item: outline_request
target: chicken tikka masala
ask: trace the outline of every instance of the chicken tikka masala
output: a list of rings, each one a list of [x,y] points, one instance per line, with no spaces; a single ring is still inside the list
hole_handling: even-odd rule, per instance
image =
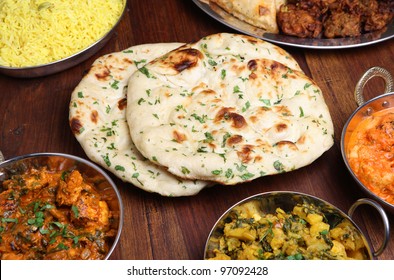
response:
[[[1,218],[0,231],[0,259],[54,259],[58,260],[71,259],[104,259],[108,252],[113,238],[117,232],[111,225],[112,219],[112,212],[93,184],[87,182],[83,176],[78,170],[64,171],[53,171],[45,167],[40,168],[31,168],[21,175],[15,175],[0,183],[0,214]]]

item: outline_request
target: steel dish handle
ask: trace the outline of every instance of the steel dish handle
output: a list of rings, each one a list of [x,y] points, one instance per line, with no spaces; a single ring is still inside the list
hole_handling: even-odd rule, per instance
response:
[[[389,71],[381,67],[373,67],[369,69],[368,69],[360,79],[356,85],[355,91],[354,93],[354,97],[359,107],[365,103],[364,95],[363,97],[363,91],[365,86],[370,79],[374,77],[382,77],[385,83],[385,89],[384,93],[388,93],[393,91],[394,87],[394,83],[393,78]]]
[[[382,219],[383,224],[384,228],[384,232],[383,241],[379,248],[378,248],[375,252],[373,247],[371,245],[372,254],[375,258],[376,257],[382,254],[388,243],[389,239],[390,231],[390,227],[388,218],[384,210],[381,206],[381,205],[371,199],[361,198],[356,201],[350,208],[348,212],[349,217],[351,217],[358,206],[365,204],[369,205],[375,208],[379,213]]]

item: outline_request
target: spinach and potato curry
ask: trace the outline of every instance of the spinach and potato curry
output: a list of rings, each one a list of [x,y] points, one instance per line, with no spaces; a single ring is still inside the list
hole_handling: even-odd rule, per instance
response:
[[[253,260],[257,259],[266,260],[272,259],[277,260],[309,260],[316,259],[320,260],[343,259],[368,259],[367,250],[362,236],[349,220],[339,217],[335,220],[334,224],[329,223],[326,216],[319,208],[312,204],[297,204],[289,213],[280,208],[276,208],[276,213],[268,214],[262,211],[258,200],[253,200],[236,206],[225,218],[221,235],[212,237],[209,242],[216,245],[209,259],[240,260]]]
[[[116,227],[113,226],[113,213],[105,200],[105,195],[95,189],[94,178],[86,178],[76,169],[68,171],[52,170],[46,167],[35,168],[31,167],[22,174],[13,176],[0,183],[0,259],[7,259],[105,259],[113,240],[117,233]]]

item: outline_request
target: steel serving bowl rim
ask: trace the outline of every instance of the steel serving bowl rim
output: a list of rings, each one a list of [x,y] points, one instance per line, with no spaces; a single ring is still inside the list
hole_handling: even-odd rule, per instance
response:
[[[124,220],[124,207],[122,199],[119,191],[113,180],[109,176],[108,174],[97,165],[83,158],[69,154],[64,153],[48,152],[44,152],[40,153],[32,153],[14,157],[0,162],[0,168],[4,167],[10,164],[27,159],[31,158],[46,157],[50,157],[54,156],[67,158],[86,165],[92,168],[98,172],[108,181],[115,193],[119,206],[119,221],[117,230],[117,234],[115,238],[111,247],[106,255],[105,260],[106,260],[110,257],[118,243],[122,232]]]
[[[346,166],[349,171],[351,175],[355,180],[359,186],[361,186],[364,191],[373,198],[383,204],[386,208],[394,210],[394,205],[386,201],[367,188],[360,180],[356,175],[353,170],[350,166],[346,153],[345,148],[345,138],[348,132],[349,124],[353,121],[354,117],[360,113],[363,109],[367,108],[370,104],[385,98],[389,96],[394,96],[394,92],[389,92],[377,96],[370,99],[358,107],[350,116],[346,122],[342,130],[341,137],[340,146],[341,150],[341,154]],[[394,105],[391,105],[387,108],[393,108]]]
[[[50,62],[43,64],[35,65],[20,67],[16,67],[0,65],[0,72],[10,76],[19,77],[18,72],[25,72],[31,70],[43,69],[47,68],[48,69],[52,67],[66,62],[71,61],[70,64],[58,71],[49,71],[45,74],[39,75],[23,75],[23,77],[37,77],[44,76],[52,74],[65,70],[74,66],[78,64],[87,59],[99,50],[103,46],[99,46],[97,50],[96,47],[102,43],[105,44],[107,40],[109,40],[111,35],[119,24],[123,17],[127,9],[127,0],[122,0],[123,4],[122,11],[119,17],[112,27],[104,34],[98,39],[89,45],[82,49],[66,57]],[[86,57],[81,55],[86,54]],[[72,62],[75,57],[75,62]],[[91,53],[88,52],[91,50]],[[77,58],[81,57],[80,59]]]
[[[241,200],[234,204],[225,211],[215,222],[212,228],[209,233],[205,244],[204,251],[204,259],[206,259],[206,255],[208,251],[209,242],[212,235],[215,231],[220,223],[233,209],[233,208],[246,202],[254,199],[260,197],[267,197],[273,195],[292,195],[304,197],[320,202],[336,211],[345,218],[349,220],[351,223],[359,232],[361,234],[367,249],[370,259],[374,259],[374,250],[372,246],[366,236],[356,223],[354,222],[352,218],[340,209],[334,205],[321,198],[308,194],[300,192],[292,191],[271,191],[267,192],[264,192],[252,195]],[[277,206],[280,207],[280,205]]]

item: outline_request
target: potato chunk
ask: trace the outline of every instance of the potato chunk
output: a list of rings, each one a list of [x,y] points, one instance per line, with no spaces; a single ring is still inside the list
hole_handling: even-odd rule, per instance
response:
[[[314,224],[313,224],[310,229],[310,234],[315,237],[320,235],[321,232],[328,232],[330,228],[329,224],[327,224],[323,222],[318,222]]]
[[[228,226],[224,229],[226,235],[231,238],[236,238],[240,240],[247,241],[252,241],[256,239],[257,235],[256,230],[250,228],[250,226],[241,227],[239,228],[232,228]]]
[[[306,217],[307,222],[308,222],[312,225],[314,225],[315,224],[323,221],[323,216],[318,214],[308,214]]]
[[[330,251],[330,253],[338,259],[346,259],[347,257],[347,256],[346,252],[345,247],[342,243],[335,240],[333,240],[333,246]]]

